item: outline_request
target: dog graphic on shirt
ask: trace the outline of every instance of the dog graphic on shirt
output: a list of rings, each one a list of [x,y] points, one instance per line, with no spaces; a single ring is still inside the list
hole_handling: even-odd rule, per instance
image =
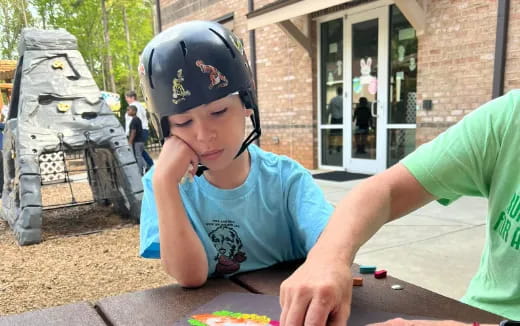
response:
[[[240,269],[240,263],[244,262],[247,258],[245,253],[241,251],[242,249],[242,242],[236,230],[230,224],[222,224],[210,232],[208,235],[217,250],[217,255],[215,258],[217,262],[215,273],[221,275],[235,273]]]

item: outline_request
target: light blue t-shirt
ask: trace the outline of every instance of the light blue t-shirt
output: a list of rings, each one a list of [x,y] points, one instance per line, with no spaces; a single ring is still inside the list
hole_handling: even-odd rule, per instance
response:
[[[285,261],[304,258],[317,240],[333,211],[333,207],[327,202],[321,190],[315,183],[310,173],[298,163],[289,158],[264,151],[251,144],[248,148],[251,159],[251,169],[245,182],[235,189],[225,190],[217,188],[209,183],[204,176],[194,178],[194,182],[180,185],[180,191],[187,215],[206,251],[210,276],[227,275],[264,268]],[[140,227],[140,256],[147,258],[160,258],[158,219],[152,184],[153,168],[143,177],[144,189]]]

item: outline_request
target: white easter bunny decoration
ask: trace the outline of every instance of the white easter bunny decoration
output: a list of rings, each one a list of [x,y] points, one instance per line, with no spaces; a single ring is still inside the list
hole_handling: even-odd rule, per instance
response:
[[[370,84],[372,77],[370,74],[371,72],[371,68],[372,60],[369,56],[366,61],[362,58],[360,61],[361,71],[361,75],[360,80],[362,85],[366,85]]]

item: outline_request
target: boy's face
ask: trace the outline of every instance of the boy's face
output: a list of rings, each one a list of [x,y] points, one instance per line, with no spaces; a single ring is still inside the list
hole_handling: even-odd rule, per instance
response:
[[[244,109],[241,101],[238,95],[232,95],[189,110],[182,114],[177,114],[169,117],[170,129],[170,133],[178,137],[188,144],[198,155],[202,164],[213,170],[219,170],[227,167],[233,160],[243,142],[245,134],[245,122],[244,118],[249,117],[253,112],[249,109]]]
[[[127,103],[128,104],[129,104],[135,101],[134,97],[130,96],[125,96],[125,100]]]
[[[128,115],[133,117],[134,116],[136,115],[136,110],[132,108],[130,109],[128,109]]]

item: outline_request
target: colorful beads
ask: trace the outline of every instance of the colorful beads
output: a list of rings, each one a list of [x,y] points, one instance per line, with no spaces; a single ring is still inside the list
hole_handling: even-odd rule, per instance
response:
[[[272,321],[268,316],[255,314],[250,314],[237,312],[233,312],[225,310],[217,311],[210,314],[203,314],[191,316],[193,317],[187,321],[191,326],[207,326],[206,321],[221,317],[222,321],[227,323],[225,325],[240,324],[244,324],[244,322],[249,321],[253,322],[254,325],[264,325],[279,326],[279,321]]]
[[[369,266],[361,265],[359,270],[361,274],[373,274],[376,270],[376,266]]]
[[[374,277],[378,279],[385,278],[386,278],[387,274],[387,271],[385,270],[379,270],[374,273]]]

